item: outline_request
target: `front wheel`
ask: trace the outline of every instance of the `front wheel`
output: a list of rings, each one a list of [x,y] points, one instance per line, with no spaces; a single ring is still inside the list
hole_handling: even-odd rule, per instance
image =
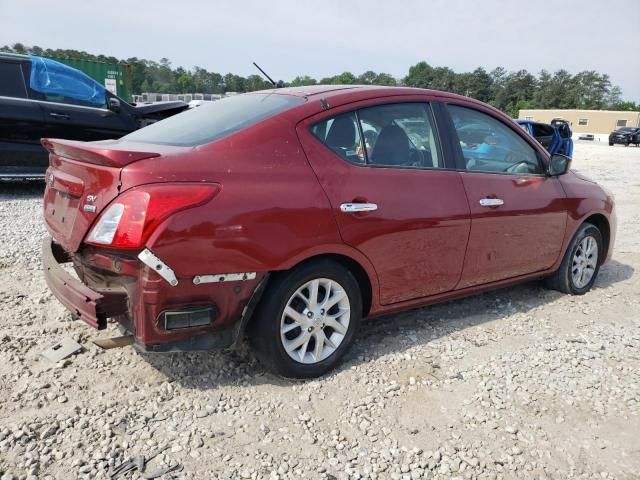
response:
[[[575,234],[566,252],[559,269],[552,275],[546,279],[546,283],[549,288],[573,295],[583,295],[591,288],[597,277],[603,254],[603,243],[601,231],[595,226],[589,223],[584,223]]]
[[[323,259],[305,264],[287,273],[279,274],[265,292],[249,333],[249,339],[261,360],[276,373],[290,378],[311,378],[321,376],[336,366],[350,346],[362,316],[362,303],[359,285],[351,272],[333,260]]]

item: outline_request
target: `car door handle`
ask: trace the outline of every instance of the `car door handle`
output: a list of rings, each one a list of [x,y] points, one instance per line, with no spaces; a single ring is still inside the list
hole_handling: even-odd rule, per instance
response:
[[[69,115],[65,114],[56,113],[54,112],[50,112],[49,115],[51,117],[57,119],[69,120],[70,119]]]
[[[377,204],[373,203],[344,203],[340,205],[340,210],[345,213],[352,213],[363,212],[376,211],[378,208]]]
[[[484,207],[492,207],[504,205],[504,201],[502,199],[494,198],[484,198],[479,200],[480,205]]]

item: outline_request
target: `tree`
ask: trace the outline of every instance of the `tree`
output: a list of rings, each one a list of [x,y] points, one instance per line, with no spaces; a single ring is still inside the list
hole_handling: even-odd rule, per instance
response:
[[[366,85],[371,85],[375,84],[375,82],[377,75],[374,71],[369,70],[365,72],[358,77],[358,83]]]
[[[424,88],[431,88],[434,77],[434,69],[426,62],[422,61],[415,65],[410,67],[408,75],[403,80],[404,85],[411,87]]]
[[[266,81],[263,77],[255,74],[248,77],[245,82],[245,87],[246,91],[255,91],[274,88],[274,85],[270,82]]]
[[[13,52],[19,54],[26,54],[28,53],[27,49],[23,44],[19,43],[15,43],[12,48]]]
[[[358,84],[357,79],[353,73],[349,72],[344,72],[332,78],[331,83],[332,84]]]
[[[177,89],[177,93],[191,93],[196,91],[195,84],[193,76],[189,72],[185,72],[177,79],[176,83]]]
[[[245,92],[245,78],[231,73],[229,73],[224,76],[225,92]]]
[[[313,78],[308,76],[297,76],[290,82],[289,86],[295,87],[300,86],[306,86],[318,84],[317,83],[316,79]]]
[[[377,85],[388,86],[396,86],[398,83],[396,79],[391,75],[387,73],[380,73],[378,74],[377,74],[373,82],[373,84]]]
[[[410,67],[406,76],[399,82],[392,75],[368,70],[357,77],[349,71],[317,80],[305,75],[296,76],[288,85],[295,86],[313,85],[318,83],[336,84],[395,85],[399,83],[413,87],[430,88],[463,94],[491,104],[514,116],[522,108],[549,108],[567,109],[572,108],[638,110],[640,106],[632,102],[624,102],[620,87],[612,85],[608,75],[593,71],[584,71],[573,75],[565,70],[559,70],[552,74],[544,69],[536,76],[525,70],[510,72],[500,66],[489,72],[482,68],[467,72],[456,72],[445,66],[433,67],[424,60]],[[169,93],[208,93],[243,92],[272,88],[271,84],[257,74],[245,77],[231,73],[223,75],[198,66],[188,69],[173,66],[167,57],[156,61],[133,57],[123,60],[110,56],[72,49],[46,49],[35,45],[31,47],[15,42],[12,46],[6,45],[0,50],[23,54],[29,53],[56,58],[73,58],[114,63],[125,63],[131,65],[131,92],[136,93],[148,92]],[[280,79],[278,86],[287,85]]]

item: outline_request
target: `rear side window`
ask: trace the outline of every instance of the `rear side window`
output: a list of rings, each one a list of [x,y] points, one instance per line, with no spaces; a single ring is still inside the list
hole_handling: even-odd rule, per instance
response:
[[[315,124],[311,128],[311,132],[328,147],[344,159],[352,163],[389,167],[432,168],[442,168],[443,164],[438,143],[430,108],[427,103],[399,103],[374,106],[335,116]]]
[[[5,63],[0,62],[0,96],[4,96],[18,98],[25,98],[27,97],[25,85],[20,63],[8,62]]]
[[[311,132],[335,153],[344,159],[352,163],[363,164],[366,162],[363,144],[357,118],[354,112],[350,112],[327,119],[315,124],[311,128]]]
[[[513,174],[517,175],[542,174],[543,170],[537,157],[536,150],[514,131],[498,120],[491,116],[473,109],[448,104],[448,109],[452,118],[466,165],[466,170],[480,172]]]
[[[125,140],[138,142],[179,146],[195,146],[205,144],[239,131],[296,105],[303,103],[304,99],[295,96],[270,93],[266,94],[246,94],[229,97],[197,107],[148,126],[123,137]]]

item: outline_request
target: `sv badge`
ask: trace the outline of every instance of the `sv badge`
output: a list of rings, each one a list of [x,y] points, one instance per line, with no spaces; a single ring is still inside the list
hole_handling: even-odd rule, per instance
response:
[[[92,204],[97,200],[97,196],[95,195],[87,195],[86,200],[88,203],[83,205],[83,211],[89,213],[95,213],[96,211],[96,206]]]

